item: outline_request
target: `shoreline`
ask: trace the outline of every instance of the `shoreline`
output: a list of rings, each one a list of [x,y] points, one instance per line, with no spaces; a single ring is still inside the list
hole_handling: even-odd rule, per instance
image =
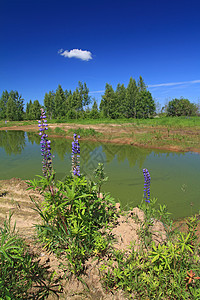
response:
[[[81,140],[91,141],[94,142],[109,143],[125,145],[130,145],[132,146],[145,148],[154,149],[166,150],[174,152],[191,152],[200,153],[200,145],[199,134],[198,130],[191,128],[185,128],[181,129],[171,128],[169,133],[171,134],[167,133],[167,128],[158,126],[156,127],[134,127],[134,125],[130,126],[126,124],[108,124],[88,125],[65,123],[57,123],[53,124],[49,124],[49,129],[52,131],[48,133],[49,137],[57,138],[61,138],[72,139],[72,136],[68,135],[68,130],[74,129],[74,131],[79,128],[86,130],[92,129],[96,131],[97,135],[92,136],[90,135],[81,137]],[[19,126],[1,127],[0,130],[17,130],[31,132],[38,132],[38,125],[23,125]],[[55,128],[61,128],[66,135],[61,134],[57,134],[54,132]],[[189,138],[192,141],[188,141]]]

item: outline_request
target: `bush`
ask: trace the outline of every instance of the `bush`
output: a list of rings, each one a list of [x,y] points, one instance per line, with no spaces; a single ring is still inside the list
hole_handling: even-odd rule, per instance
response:
[[[40,187],[41,191],[44,196],[44,201],[41,205],[35,202],[37,209],[41,216],[43,221],[43,225],[36,225],[39,238],[45,246],[59,255],[63,255],[67,257],[70,269],[73,273],[78,274],[84,270],[84,263],[88,257],[105,250],[108,244],[108,236],[104,233],[98,231],[103,228],[106,229],[116,216],[115,211],[115,201],[107,194],[103,200],[97,196],[97,187],[95,183],[88,180],[83,176],[79,177],[73,176],[75,177],[67,177],[64,182],[59,181],[52,186],[49,184],[48,179],[41,177],[39,181],[34,181],[30,182],[32,188]]]
[[[0,228],[0,237],[1,241],[0,246],[0,300],[26,299],[30,299],[30,294],[32,299],[43,299],[43,297],[48,296],[50,289],[48,289],[48,284],[41,286],[41,282],[45,283],[45,279],[51,282],[51,275],[50,278],[47,269],[42,266],[40,266],[34,255],[30,254],[29,250],[24,241],[17,233],[15,230],[15,226],[12,228],[10,224],[11,220],[11,216],[10,214],[8,221],[7,218],[4,222],[3,227]],[[30,290],[33,286],[37,287],[34,290]]]
[[[197,225],[197,216],[188,218],[187,222],[188,230],[184,233],[173,231],[166,241],[157,245],[151,240],[151,234],[149,229],[155,216],[161,218],[166,217],[165,207],[160,207],[160,210],[156,210],[152,207],[148,207],[146,203],[143,207],[146,216],[144,222],[141,227],[140,234],[141,242],[140,249],[137,251],[132,248],[129,256],[121,251],[114,251],[110,260],[102,266],[101,270],[104,283],[107,289],[123,289],[128,295],[134,299],[199,299],[200,295],[200,277],[199,250],[199,243],[197,243],[196,229]]]

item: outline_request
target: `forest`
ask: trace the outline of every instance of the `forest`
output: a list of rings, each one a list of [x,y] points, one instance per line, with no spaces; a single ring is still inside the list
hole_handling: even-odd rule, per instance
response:
[[[36,120],[40,118],[40,108],[43,107],[45,109],[48,119],[68,120],[69,119],[108,119],[130,118],[145,119],[154,117],[156,114],[156,104],[142,77],[140,76],[138,81],[137,81],[131,77],[127,87],[123,84],[118,84],[115,91],[111,84],[106,83],[105,90],[99,106],[98,105],[96,99],[91,97],[86,83],[78,82],[78,86],[74,91],[70,90],[64,90],[59,84],[57,90],[46,92],[43,101],[43,105],[40,104],[38,100],[33,100],[25,101],[22,96],[18,91],[3,91],[0,100],[0,120],[20,121],[23,120]],[[178,99],[171,100],[165,108],[165,112],[167,116],[193,116],[198,114],[198,106],[187,99],[182,98]],[[27,103],[25,107],[24,101]]]

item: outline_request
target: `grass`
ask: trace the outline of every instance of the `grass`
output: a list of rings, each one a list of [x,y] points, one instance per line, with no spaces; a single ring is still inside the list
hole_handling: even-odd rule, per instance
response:
[[[0,247],[0,300],[25,299],[46,299],[52,290],[57,295],[59,285],[55,284],[52,274],[48,270],[46,266],[40,264],[37,258],[30,250],[23,239],[19,235],[16,231],[15,226],[13,228],[11,225],[11,219],[12,215],[10,214],[8,219],[5,219],[3,226],[0,229],[0,240],[1,238]]]
[[[92,128],[86,129],[82,128],[79,128],[75,129],[69,129],[67,133],[70,135],[73,135],[75,131],[76,134],[81,136],[82,137],[86,137],[93,136],[91,137],[97,136],[101,136],[102,134],[96,131],[96,130]]]
[[[49,125],[50,124],[61,123],[68,123],[88,125],[91,124],[91,125],[100,124],[126,124],[141,126],[153,126],[151,127],[162,126],[167,127],[167,126],[176,128],[191,127],[200,127],[200,117],[155,117],[157,118],[145,119],[131,119],[133,118],[127,119],[81,119],[69,120],[71,119],[57,120],[58,119],[48,120]],[[0,127],[4,127],[19,126],[33,125],[37,124],[37,120],[29,121],[8,121],[6,125],[4,120],[0,120]]]
[[[187,219],[187,231],[184,233],[172,230],[168,215],[166,213],[166,207],[161,205],[159,209],[154,208],[155,201],[151,201],[151,204],[142,203],[141,207],[145,213],[144,221],[140,221],[140,226],[139,233],[141,241],[140,247],[137,251],[132,244],[129,255],[121,251],[113,250],[112,254],[108,260],[101,267],[101,272],[106,290],[113,290],[121,289],[126,292],[128,298],[133,299],[186,299],[199,299],[200,295],[200,269],[199,258],[200,260],[199,244],[197,240],[196,230],[198,222],[197,216],[191,217]],[[159,219],[164,223],[168,234],[167,239],[157,244],[153,242],[151,230],[154,221]]]
[[[131,244],[129,254],[119,250],[115,250],[112,243],[111,230],[115,223],[117,216],[114,199],[108,194],[104,194],[100,197],[100,188],[104,177],[100,168],[95,172],[100,181],[93,182],[84,177],[66,177],[64,181],[54,182],[54,173],[51,179],[40,176],[38,180],[30,181],[30,188],[39,190],[44,197],[42,203],[34,202],[42,222],[36,226],[39,241],[47,249],[62,257],[62,267],[67,274],[80,278],[85,274],[87,260],[95,258],[99,260],[104,260],[101,267],[101,278],[106,290],[116,291],[120,289],[124,291],[130,299],[173,299],[177,300],[188,299],[200,299],[200,245],[196,234],[198,222],[197,215],[186,219],[187,229],[185,233],[172,229],[172,224],[165,206],[157,206],[156,201],[151,199],[150,205],[143,201],[139,207],[144,213],[144,220],[138,220],[138,234],[140,238],[140,244],[138,250]],[[53,274],[49,273],[45,267],[40,265],[37,259],[31,252],[25,242],[11,226],[11,215],[0,229],[0,291],[1,299],[46,299],[51,291],[56,292],[60,285],[55,283]],[[196,127],[200,126],[199,119],[195,118],[160,118],[162,119],[140,120],[127,120],[127,126],[149,126],[153,127],[166,126],[165,137],[161,129],[132,135],[138,141],[148,144],[156,142],[162,144],[164,138],[170,144],[175,143],[190,142],[187,137],[178,133],[171,132],[171,128]],[[162,222],[166,231],[166,238],[158,243],[154,242],[151,228],[156,221]],[[77,128],[76,133],[84,137],[99,135],[94,129],[87,129]],[[55,131],[58,135],[66,132],[62,128],[56,127]],[[106,124],[111,123],[119,124],[121,120],[106,120]],[[74,130],[70,129],[67,134],[74,134]],[[199,136],[193,139],[198,142]],[[97,124],[96,120],[92,121]]]
[[[128,123],[139,126],[163,126],[165,127],[170,126],[175,128],[190,127],[200,127],[200,117],[157,117],[159,118],[145,119],[131,119],[133,118],[127,119],[91,119],[65,120],[48,120],[49,124],[54,123],[70,123],[87,125],[92,124],[90,125],[101,124],[124,124]]]
[[[68,124],[76,124],[92,125],[104,124],[105,128],[102,126],[103,133],[98,132],[97,128],[77,128],[76,133],[82,137],[87,138],[99,138],[99,140],[103,139],[112,142],[117,141],[117,143],[125,143],[133,145],[149,147],[153,148],[172,149],[183,151],[200,151],[200,137],[199,133],[200,127],[200,117],[159,117],[151,119],[123,119],[111,120],[107,119],[91,120],[66,120]],[[48,132],[49,135],[65,136],[73,136],[74,129],[65,130],[65,125],[60,124],[54,129],[49,127]],[[33,125],[37,124],[37,121],[23,121],[19,122],[8,122],[7,127],[15,126],[19,126],[19,130],[22,125]],[[107,130],[106,126],[111,124],[122,125],[117,127],[118,131],[117,132],[116,127],[111,127]],[[56,124],[57,120],[49,120],[49,123]],[[5,126],[4,122],[0,120],[0,127]]]
[[[35,125],[39,123],[35,120],[29,121],[7,121],[7,123],[6,125],[4,120],[0,120],[0,127],[7,127],[18,126],[22,126]]]
[[[66,133],[62,128],[58,127],[57,126],[54,130],[54,133],[60,135],[66,135]]]
[[[117,215],[114,201],[108,193],[98,197],[103,181],[107,180],[104,175],[103,169],[100,165],[95,174],[95,183],[83,177],[66,177],[65,181],[53,183],[46,178],[41,177],[37,180],[30,181],[30,188],[39,190],[44,196],[42,203],[34,202],[42,221],[37,227],[38,240],[44,247],[62,258],[61,267],[69,278],[73,275],[80,280],[85,279],[86,264],[89,259],[95,259],[102,261],[100,271],[102,283],[106,291],[112,291],[123,290],[128,299],[156,299],[165,300],[200,299],[200,250],[196,232],[198,223],[198,215],[186,219],[187,229],[185,233],[172,229],[172,222],[165,206],[158,205],[154,198],[150,203],[142,202],[139,207],[144,213],[144,220],[132,216],[138,225],[138,235],[140,239],[139,248],[135,249],[134,244],[130,245],[130,254],[120,250],[116,251],[113,246],[113,238],[110,231],[115,223]],[[61,284],[55,282],[52,273],[47,272],[45,266],[39,265],[37,259],[33,256],[23,240],[10,225],[11,216],[4,224],[0,231],[1,240],[0,249],[0,292],[2,299],[34,299],[46,299],[51,291],[58,292]],[[163,224],[166,231],[166,237],[155,244],[151,228],[157,220]],[[120,214],[126,215],[125,211]]]

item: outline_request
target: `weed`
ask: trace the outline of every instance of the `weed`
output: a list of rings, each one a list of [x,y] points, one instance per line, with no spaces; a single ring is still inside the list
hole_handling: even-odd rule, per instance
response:
[[[92,136],[99,136],[102,134],[96,131],[96,130],[92,128],[87,129],[81,128],[79,128],[75,130],[74,129],[70,129],[68,130],[68,134],[70,134],[74,133],[74,130],[78,136],[79,135],[83,137]]]
[[[0,239],[1,237],[0,247],[0,299],[4,299],[8,300],[15,299],[42,299],[49,295],[50,291],[57,293],[56,291],[59,285],[55,284],[54,280],[52,276],[46,267],[40,265],[35,256],[31,254],[23,239],[19,236],[14,227],[11,226],[11,219],[12,215],[10,213],[8,220],[6,218],[3,225],[0,229]]]
[[[103,200],[97,197],[96,184],[93,182],[88,180],[83,176],[78,177],[76,176],[70,177],[69,175],[64,182],[59,181],[54,183],[53,190],[51,187],[47,189],[49,182],[47,178],[42,177],[37,181],[30,181],[30,187],[34,189],[39,187],[45,198],[41,206],[35,202],[36,208],[44,223],[36,226],[39,238],[45,246],[47,248],[52,250],[59,255],[64,255],[68,259],[71,272],[78,274],[84,271],[84,263],[86,259],[94,253],[99,253],[100,250],[104,251],[106,247],[102,246],[98,246],[102,237],[98,229],[104,228],[108,228],[110,223],[116,216],[114,200],[107,194]],[[105,236],[105,244],[106,242],[106,234]]]
[[[161,244],[156,245],[151,239],[149,228],[152,224],[151,221],[156,218],[163,219],[165,212],[165,207],[154,208],[156,201],[154,200],[152,206],[148,207],[149,205],[144,201],[141,206],[145,212],[144,227],[141,227],[142,244],[145,244],[146,236],[149,236],[148,247],[141,247],[140,251],[136,251],[132,248],[131,254],[127,257],[122,251],[113,251],[113,256],[108,262],[101,267],[101,272],[104,283],[107,289],[123,289],[133,299],[199,299],[200,295],[200,283],[199,246],[196,235],[197,217],[192,217],[187,219],[188,229],[186,233],[171,232],[171,236],[166,241]],[[169,220],[168,213],[164,219]]]
[[[66,135],[66,133],[62,128],[58,127],[57,126],[54,130],[55,133],[61,135]]]

